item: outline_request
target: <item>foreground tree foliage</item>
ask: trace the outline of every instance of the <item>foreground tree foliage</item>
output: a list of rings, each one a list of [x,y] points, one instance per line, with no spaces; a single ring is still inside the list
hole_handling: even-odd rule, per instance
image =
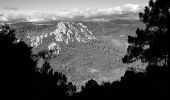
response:
[[[45,100],[54,98],[56,95],[61,96],[66,96],[65,91],[69,88],[70,88],[72,84],[70,85],[69,83],[69,86],[64,84],[66,81],[66,77],[57,72],[53,74],[52,71],[48,71],[49,65],[47,64],[44,65],[43,73],[38,73],[40,72],[35,71],[36,62],[31,58],[31,49],[33,49],[23,42],[20,42],[16,43],[17,39],[15,36],[16,29],[11,26],[6,24],[2,24],[1,26],[0,24],[0,44],[1,48],[0,51],[1,55],[0,60],[0,78],[1,82],[0,83],[0,89],[2,99],[4,95],[5,100],[10,100],[11,98],[19,100],[27,99],[30,100]],[[63,87],[57,87],[57,84],[56,86],[58,80],[62,80]]]
[[[156,65],[167,66],[168,64],[168,42],[170,27],[169,28],[170,24],[170,1],[168,0],[154,0],[156,1],[150,0],[149,3],[149,5],[145,7],[144,12],[139,13],[139,17],[141,21],[145,24],[146,28],[144,29],[139,29],[139,27],[136,31],[136,37],[130,36],[128,37],[128,41],[130,44],[129,48],[128,46],[128,52],[126,56],[122,59],[124,63],[127,63],[135,61],[139,59],[140,59],[144,62],[148,62],[150,66],[151,65]]]

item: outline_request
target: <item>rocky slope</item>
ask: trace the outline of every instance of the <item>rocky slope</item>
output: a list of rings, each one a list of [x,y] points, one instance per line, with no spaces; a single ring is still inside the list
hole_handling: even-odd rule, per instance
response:
[[[93,35],[91,31],[88,30],[86,26],[81,23],[67,22],[59,22],[56,26],[56,27],[53,31],[46,33],[44,32],[40,34],[33,35],[29,33],[26,34],[28,34],[27,38],[30,39],[30,45],[37,48],[39,45],[44,44],[43,42],[48,44],[48,48],[49,50],[54,48],[55,47],[60,48],[59,45],[59,44],[63,43],[65,44],[69,44],[74,42],[79,43],[85,43],[89,41],[89,40],[96,39]],[[50,42],[49,44],[46,40],[49,40]]]

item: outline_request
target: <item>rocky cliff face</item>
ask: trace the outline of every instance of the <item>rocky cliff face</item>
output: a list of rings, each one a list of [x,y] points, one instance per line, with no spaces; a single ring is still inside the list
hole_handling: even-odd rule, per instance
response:
[[[67,42],[76,41],[81,42],[85,42],[91,39],[95,39],[95,37],[93,35],[91,31],[89,31],[87,27],[81,23],[67,22],[59,22],[56,29],[52,32],[51,31],[50,35],[55,35],[55,40],[57,41],[64,42],[62,41],[66,42],[67,45],[69,43]]]
[[[91,40],[92,40],[96,39],[92,33],[86,26],[81,23],[71,22],[63,22],[61,21],[55,26],[53,31],[46,33],[43,30],[41,34],[31,35],[30,33],[26,33],[28,34],[27,38],[29,39],[30,43],[31,46],[35,48],[39,48],[43,49],[45,48],[49,50],[53,50],[55,49],[57,54],[59,54],[59,52],[62,48],[60,46],[61,44],[65,44],[66,45],[74,43],[74,44],[85,43]]]
[[[44,33],[35,35],[31,35],[29,32],[27,38],[30,39],[30,45],[37,48],[39,45],[46,44],[48,45],[48,49],[50,50],[55,48],[54,47],[60,48],[61,49],[59,45],[61,43],[67,44],[66,45],[74,42],[79,43],[85,43],[93,39],[96,39],[93,35],[91,31],[89,30],[88,29],[86,26],[81,23],[69,22],[59,22],[56,26],[54,30],[48,33]],[[48,40],[48,44],[47,42]]]

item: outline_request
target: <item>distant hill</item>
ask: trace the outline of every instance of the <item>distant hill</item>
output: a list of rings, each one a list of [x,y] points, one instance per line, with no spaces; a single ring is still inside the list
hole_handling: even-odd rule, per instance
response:
[[[113,36],[122,35],[135,35],[136,30],[139,26],[141,28],[145,26],[138,20],[133,20],[119,19],[115,19],[117,20],[103,21],[92,21],[76,20],[69,20],[76,23],[80,22],[87,26],[87,28],[91,31],[92,31],[95,36],[110,36],[115,35]],[[48,32],[54,30],[54,28],[58,23],[60,21],[51,21],[47,22],[22,22],[10,24],[16,28],[21,31],[22,30],[29,32],[33,32],[41,33],[46,31]],[[65,21],[67,21],[66,19]]]

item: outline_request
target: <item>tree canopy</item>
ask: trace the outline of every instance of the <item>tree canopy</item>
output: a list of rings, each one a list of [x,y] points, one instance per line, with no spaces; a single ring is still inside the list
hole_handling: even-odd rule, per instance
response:
[[[128,48],[128,52],[123,59],[122,59],[124,63],[127,63],[132,62],[138,59],[140,59],[144,62],[149,62],[149,64],[154,65],[152,64],[157,65],[161,63],[159,62],[163,62],[163,65],[167,65],[168,55],[168,48],[169,42],[168,38],[170,29],[170,6],[170,1],[168,0],[154,0],[156,1],[150,0],[148,6],[145,7],[143,12],[140,12],[139,15],[140,20],[145,24],[146,28],[144,29],[139,29],[139,27],[136,31],[136,37],[130,36],[128,36],[128,41],[130,45]]]

